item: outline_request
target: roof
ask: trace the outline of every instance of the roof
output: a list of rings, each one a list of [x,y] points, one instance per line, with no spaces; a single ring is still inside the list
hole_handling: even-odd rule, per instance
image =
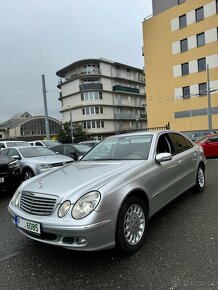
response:
[[[15,128],[20,125],[32,119],[41,118],[45,118],[45,116],[34,116],[30,115],[26,110],[26,112],[17,114],[13,116],[8,120],[2,123],[0,123],[0,131],[3,131],[7,129]],[[48,117],[51,121],[52,119],[61,124],[61,122],[51,117]]]
[[[66,74],[74,68],[78,67],[77,66],[77,65],[86,64],[89,62],[93,62],[98,63],[102,62],[107,63],[112,65],[125,67],[130,69],[139,71],[139,72],[143,73],[143,70],[139,68],[134,67],[126,64],[121,64],[123,63],[116,62],[103,58],[91,58],[89,59],[83,59],[75,62],[67,66],[56,72],[56,75],[60,77],[65,77]]]

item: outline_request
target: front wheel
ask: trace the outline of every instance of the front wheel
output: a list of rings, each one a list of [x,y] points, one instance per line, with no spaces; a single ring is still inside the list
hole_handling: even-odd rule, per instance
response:
[[[34,175],[33,171],[30,169],[25,169],[23,173],[23,179],[24,181],[29,179],[33,177]]]
[[[144,241],[147,227],[147,223],[148,211],[146,206],[144,202],[141,198],[137,197],[131,197],[126,200],[121,209],[119,215],[117,224],[116,235],[116,244],[120,247],[123,252],[129,253],[133,253],[138,250]]]
[[[197,172],[196,178],[196,182],[195,189],[197,192],[201,192],[204,191],[205,185],[205,171],[202,165],[199,165]]]

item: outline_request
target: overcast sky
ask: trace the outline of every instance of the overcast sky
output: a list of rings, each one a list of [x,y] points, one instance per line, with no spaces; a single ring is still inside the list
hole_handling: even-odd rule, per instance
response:
[[[81,59],[101,57],[133,66],[143,68],[142,45],[143,45],[142,24],[144,18],[152,13],[151,0],[26,0],[0,0],[0,122],[4,122],[15,114],[27,111],[33,116],[44,115],[41,74],[45,75],[46,83],[48,112],[49,116],[62,120],[62,116],[59,112],[62,104],[58,101],[59,93],[57,86],[58,78],[55,72],[70,64]]]

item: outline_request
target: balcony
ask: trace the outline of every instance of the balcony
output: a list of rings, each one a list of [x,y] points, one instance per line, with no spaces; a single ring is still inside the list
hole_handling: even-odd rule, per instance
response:
[[[137,115],[128,113],[115,113],[114,115],[114,119],[117,120],[132,120],[136,121],[136,119],[139,121],[143,119],[144,121],[146,118],[146,114],[140,114],[140,118],[137,117]]]
[[[114,87],[113,85],[113,91],[116,92],[123,92],[132,93],[139,94],[139,89],[135,88],[128,87],[119,85],[115,85]]]
[[[102,84],[100,83],[87,83],[79,85],[80,89],[80,91],[95,90],[102,90],[103,88]]]

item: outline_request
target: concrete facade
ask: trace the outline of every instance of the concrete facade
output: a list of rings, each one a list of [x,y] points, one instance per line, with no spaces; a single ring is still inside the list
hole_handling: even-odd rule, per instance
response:
[[[218,5],[216,0],[187,0],[180,4],[176,2],[166,0],[152,1],[156,4],[155,12],[159,11],[157,14],[143,22],[144,57],[146,84],[148,127],[153,127],[163,125],[170,121],[170,127],[177,130],[184,131],[205,130],[209,128],[209,116],[211,113],[212,125],[213,129],[218,129],[218,35],[217,31],[218,21],[217,7]],[[209,110],[208,101],[208,95],[210,95],[211,103],[211,111]],[[208,83],[209,81],[210,94],[208,94]],[[207,65],[208,67],[209,79],[207,72]]]
[[[98,59],[87,59],[78,61],[58,71],[56,74],[60,77],[58,87],[61,91],[60,93],[61,109],[60,111],[63,115],[63,122],[70,121],[72,116],[72,122],[78,122],[82,123],[87,132],[92,138],[101,139],[108,135],[134,129],[142,129],[147,127],[146,108],[145,85],[144,74],[143,70],[123,64],[100,58]]]

